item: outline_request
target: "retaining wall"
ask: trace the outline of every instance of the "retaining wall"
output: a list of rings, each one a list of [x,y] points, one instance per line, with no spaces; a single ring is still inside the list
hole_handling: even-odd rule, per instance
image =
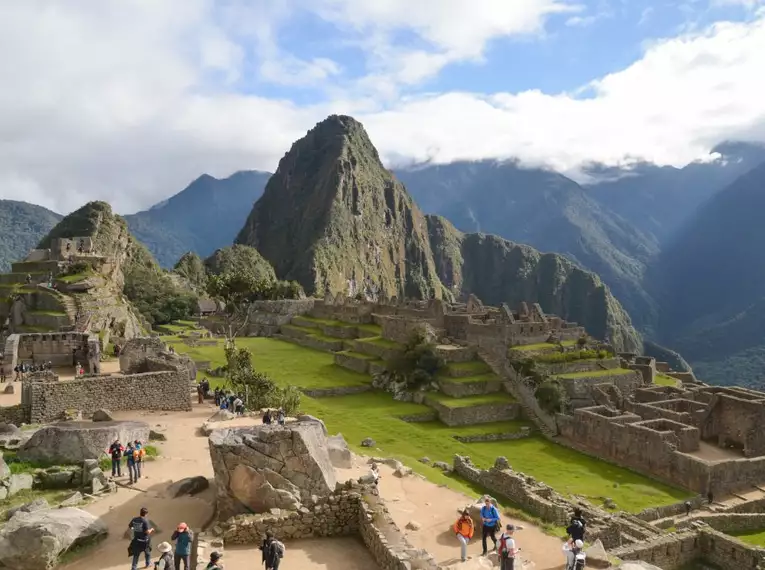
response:
[[[426,397],[425,403],[434,409],[438,414],[440,421],[448,426],[458,426],[516,420],[521,416],[521,406],[516,402],[500,403],[491,403],[479,405],[462,407],[449,407],[432,398]]]
[[[97,410],[103,408],[115,411],[143,410],[148,411],[191,411],[191,406],[188,376],[183,372],[174,372],[166,371],[118,376],[98,377],[60,382],[24,382],[25,390],[27,385],[30,393],[30,423],[44,423],[58,419],[67,410],[80,410],[87,417]]]

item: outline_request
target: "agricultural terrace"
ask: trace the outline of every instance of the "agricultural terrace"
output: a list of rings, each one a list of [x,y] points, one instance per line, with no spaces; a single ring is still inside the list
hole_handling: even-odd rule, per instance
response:
[[[532,425],[524,421],[510,421],[455,427],[449,427],[437,421],[410,423],[400,417],[433,413],[427,405],[395,401],[389,393],[370,391],[353,395],[318,398],[303,397],[302,411],[323,419],[331,433],[342,433],[354,451],[362,452],[361,441],[368,437],[374,439],[380,454],[397,458],[432,481],[471,494],[476,493],[467,483],[420,462],[422,457],[451,464],[454,454],[469,455],[476,465],[488,469],[499,455],[507,457],[513,468],[535,477],[564,494],[584,497],[596,504],[602,504],[605,498],[611,498],[622,510],[637,512],[648,507],[674,503],[689,496],[687,492],[667,486],[635,473],[576,452],[535,435],[517,440],[470,443],[462,443],[453,436],[515,432]],[[305,389],[368,385],[372,377],[335,365],[333,353],[308,348],[282,340],[259,337],[237,338],[237,345],[251,350],[256,369],[270,376],[279,385],[293,385]],[[204,346],[189,346],[179,335],[186,324],[178,324],[173,331],[177,334],[162,337],[180,353],[187,354],[196,361],[209,361],[212,369],[225,365],[223,339],[207,339]],[[506,393],[470,398],[470,405],[508,400]],[[452,365],[468,369],[459,371],[486,374],[482,363],[463,363]],[[441,394],[434,394],[440,402],[457,406],[464,404]],[[209,377],[212,386],[222,385],[223,379]]]

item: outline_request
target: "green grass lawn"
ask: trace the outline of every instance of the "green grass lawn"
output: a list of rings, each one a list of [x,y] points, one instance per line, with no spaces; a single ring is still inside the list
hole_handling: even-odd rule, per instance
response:
[[[312,389],[370,384],[370,377],[335,365],[333,354],[299,346],[282,340],[260,337],[243,337],[236,340],[237,346],[250,349],[253,356],[253,362],[256,370],[268,374],[280,385],[294,385],[301,388]],[[226,363],[223,351],[223,340],[219,338],[216,346],[206,346],[190,347],[175,337],[164,337],[165,341],[173,345],[178,353],[188,354],[192,359],[199,361],[210,361],[213,369]],[[220,379],[210,378],[213,387],[221,383]]]
[[[441,374],[437,375],[440,381],[451,383],[465,384],[492,381],[496,381],[499,379],[494,373],[486,373],[488,374],[483,374],[472,376],[453,377]]]
[[[679,382],[678,380],[667,375],[660,373],[656,373],[654,380],[654,384],[660,386],[664,386],[677,387]]]
[[[477,375],[492,371],[489,365],[482,361],[478,360],[463,362],[446,364],[441,371],[442,373],[447,374],[451,371],[458,372],[468,372],[473,373],[470,375]]]
[[[554,375],[553,378],[564,380],[569,379],[587,378],[594,377],[592,378],[616,375],[622,375],[635,374],[635,371],[630,369],[616,368],[615,369],[588,371],[569,373]]]
[[[316,399],[303,397],[301,408],[304,412],[322,418],[331,434],[342,433],[352,450],[397,458],[435,483],[444,484],[474,497],[482,492],[456,476],[447,475],[418,461],[422,457],[451,464],[455,454],[468,455],[476,465],[486,468],[492,466],[497,456],[506,456],[514,468],[534,476],[564,494],[575,494],[586,497],[598,504],[606,497],[611,498],[622,510],[639,511],[646,507],[670,504],[689,497],[689,493],[666,486],[624,469],[591,458],[538,437],[532,437],[519,440],[466,444],[457,441],[451,436],[511,431],[526,425],[522,422],[504,422],[463,427],[447,427],[439,422],[407,423],[400,416],[429,413],[431,409],[425,405],[395,401],[390,394],[375,391],[352,395]],[[326,387],[367,383],[370,377],[333,365],[333,354],[310,349],[275,339],[247,337],[237,339],[237,345],[251,348],[256,369],[269,375],[280,385],[292,384],[304,388]],[[186,353],[196,360],[211,360],[213,367],[224,364],[222,340],[217,346],[190,347],[171,337],[165,337],[179,353]],[[361,440],[368,437],[373,438],[379,451],[360,447]],[[486,396],[460,399],[474,406]],[[488,401],[496,401],[497,395],[488,395]]]
[[[762,548],[765,548],[765,529],[762,530],[748,531],[736,533],[731,532],[726,533],[737,538],[743,542],[752,545]]]
[[[300,318],[305,321],[308,321],[320,325],[338,327],[355,328],[372,333],[381,334],[382,330],[379,325],[372,323],[364,323],[360,324],[348,323],[338,320],[324,319],[313,317],[306,315],[302,315]]]
[[[63,311],[39,310],[32,310],[27,312],[33,315],[40,315],[56,317],[66,317],[67,313]]]
[[[394,341],[380,337],[367,337],[369,338],[358,339],[359,342],[362,342],[376,345],[381,347],[395,349],[403,349],[402,345]]]
[[[56,277],[55,280],[68,284],[75,283],[82,281],[96,274],[92,271],[86,271],[81,273]]]
[[[522,345],[518,345],[510,347],[510,350],[530,351],[534,351],[549,350],[557,348],[560,345],[551,343],[536,343],[534,344]],[[563,347],[573,346],[578,342],[575,340],[567,340],[560,343]]]
[[[451,397],[441,393],[433,392],[428,394],[427,398],[434,400],[443,405],[450,408],[459,408],[470,407],[489,404],[496,404],[511,403],[516,402],[514,398],[508,394],[503,392],[457,398]]]
[[[375,360],[379,360],[382,362],[377,356],[373,355],[346,350],[347,351],[341,351],[338,353],[356,359],[372,361]]]

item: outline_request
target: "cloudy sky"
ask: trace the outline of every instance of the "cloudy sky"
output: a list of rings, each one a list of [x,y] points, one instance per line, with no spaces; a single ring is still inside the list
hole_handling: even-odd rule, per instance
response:
[[[204,171],[220,178],[242,169],[273,170],[292,142],[330,113],[350,114],[362,121],[389,166],[415,161],[517,157],[529,164],[545,164],[573,175],[588,160],[617,165],[632,158],[679,166],[706,155],[714,144],[726,139],[765,140],[765,0],[0,0],[0,197],[34,202],[64,213],[91,199],[109,200],[122,214],[143,209],[177,192]]]

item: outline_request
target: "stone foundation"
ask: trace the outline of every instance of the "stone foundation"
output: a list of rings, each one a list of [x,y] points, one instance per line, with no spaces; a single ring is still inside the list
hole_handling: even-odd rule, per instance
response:
[[[480,405],[464,407],[448,407],[431,398],[426,398],[426,404],[436,411],[441,422],[450,427],[456,426],[471,425],[504,421],[511,421],[517,419],[521,416],[521,408],[519,404],[513,402],[503,403],[491,403]]]

